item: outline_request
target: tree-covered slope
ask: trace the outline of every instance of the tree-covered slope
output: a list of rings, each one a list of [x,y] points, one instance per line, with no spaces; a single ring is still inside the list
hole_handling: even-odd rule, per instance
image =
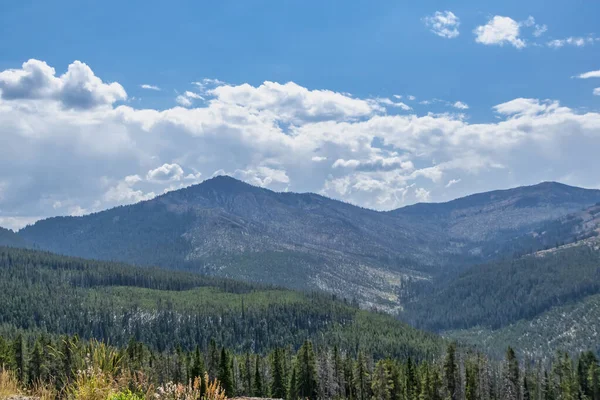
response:
[[[549,358],[558,349],[574,354],[590,349],[599,355],[600,351],[600,295],[593,295],[577,301],[553,308],[529,320],[520,320],[512,324],[496,330],[481,328],[445,332],[444,335],[468,344],[479,347],[498,355],[505,350],[507,343],[510,343],[523,354],[533,358]]]
[[[96,338],[116,344],[125,344],[133,337],[159,350],[170,348],[178,344],[189,350],[198,345],[205,349],[211,337],[222,345],[240,352],[247,351],[265,352],[276,347],[299,347],[307,338],[318,344],[338,347],[355,354],[360,348],[376,356],[411,356],[417,359],[426,359],[439,352],[442,341],[438,336],[419,331],[387,315],[361,310],[356,306],[324,294],[306,294],[278,288],[198,275],[190,273],[133,267],[128,265],[66,257],[44,252],[0,247],[0,333],[12,335],[18,330],[56,334],[76,334],[83,338]]]
[[[28,247],[27,241],[20,236],[16,233],[11,230],[0,227],[0,246],[17,247]]]
[[[407,313],[416,325],[436,331],[455,329],[466,329],[477,326],[495,329],[508,325],[522,319],[531,319],[552,308],[581,300],[587,296],[600,293],[600,254],[598,238],[594,237],[577,243],[513,259],[475,266],[448,283],[443,283],[428,295],[422,296],[420,300],[411,304]]]
[[[39,248],[66,255],[192,270],[218,276],[301,289],[319,289],[343,296],[355,297],[364,307],[374,306],[392,312],[400,311],[415,282],[434,280],[439,276],[461,270],[473,264],[530,248],[538,249],[542,243],[530,232],[567,214],[600,201],[600,192],[551,183],[475,195],[442,204],[418,205],[389,212],[379,212],[358,207],[314,194],[278,193],[221,176],[191,187],[167,193],[152,200],[80,217],[58,217],[41,221],[20,231],[19,235]]]

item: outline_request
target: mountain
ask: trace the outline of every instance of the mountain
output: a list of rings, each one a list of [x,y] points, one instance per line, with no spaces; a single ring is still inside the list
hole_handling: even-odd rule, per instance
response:
[[[191,270],[226,277],[279,285],[297,289],[320,289],[359,300],[366,307],[374,306],[393,312],[401,311],[405,298],[414,295],[412,288],[433,280],[449,271],[461,271],[469,265],[523,249],[520,238],[526,235],[531,242],[533,229],[600,201],[600,191],[584,189],[551,183],[475,195],[442,204],[421,204],[388,212],[379,212],[358,207],[314,194],[280,193],[252,186],[229,177],[220,176],[191,187],[167,193],[152,200],[80,217],[58,217],[41,221],[20,231],[19,236],[40,248],[67,255]]]
[[[11,230],[0,227],[0,246],[19,247],[23,248],[28,246],[28,244],[25,239],[24,239],[16,233]]]
[[[439,336],[414,329],[389,315],[366,311],[326,294],[297,292],[280,288],[199,275],[194,273],[140,267],[61,256],[46,252],[0,247],[0,335],[12,336],[16,331],[25,331],[29,334],[77,335],[81,338],[102,340],[118,346],[126,345],[133,337],[159,351],[174,348],[177,344],[190,351],[197,345],[206,349],[210,339],[239,353],[246,352],[264,353],[279,347],[298,348],[308,338],[318,345],[336,347],[353,355],[359,349],[378,358],[411,356],[416,359],[427,359],[439,354],[445,343]]]
[[[597,234],[576,242],[536,252],[515,258],[472,267],[454,279],[440,284],[418,300],[407,305],[404,317],[418,327],[438,332],[470,344],[482,347],[497,354],[502,354],[508,344],[514,344],[522,351],[534,357],[542,357],[558,349],[575,353],[590,349],[598,350],[597,335],[600,329],[600,238]]]
[[[508,232],[515,233],[527,231],[543,222],[553,220],[582,209],[600,201],[600,191],[574,187],[554,182],[544,182],[537,185],[520,187],[506,190],[500,190],[472,195],[444,203],[422,203],[391,211],[392,215],[406,217],[416,222],[420,222],[429,225],[434,223],[440,226],[453,239],[464,239],[474,242],[480,242],[496,238]]]

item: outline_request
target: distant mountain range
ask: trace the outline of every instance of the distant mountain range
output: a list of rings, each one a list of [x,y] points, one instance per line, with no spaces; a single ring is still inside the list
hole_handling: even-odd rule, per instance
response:
[[[22,229],[17,236],[32,246],[62,254],[196,271],[226,277],[302,289],[319,289],[356,299],[366,307],[372,306],[392,312],[401,311],[406,300],[415,296],[415,288],[458,273],[472,265],[517,253],[538,250],[548,246],[548,240],[564,242],[576,240],[573,226],[578,219],[562,220],[568,215],[600,202],[600,191],[584,189],[548,182],[537,185],[473,195],[446,203],[414,205],[387,212],[379,212],[358,207],[315,194],[279,193],[249,185],[227,176],[219,176],[188,188],[167,193],[151,200],[80,217],[49,218]],[[537,232],[544,227],[557,227],[561,228]]]

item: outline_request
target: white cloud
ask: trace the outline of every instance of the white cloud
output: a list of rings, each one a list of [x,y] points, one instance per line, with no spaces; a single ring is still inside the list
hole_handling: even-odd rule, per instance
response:
[[[393,102],[391,99],[387,98],[376,98],[374,101],[379,104],[385,106],[394,107],[399,108],[405,111],[409,111],[413,109],[412,108],[404,103],[402,102]]]
[[[177,104],[178,104],[184,107],[190,107],[194,104],[194,100],[205,100],[204,97],[194,92],[188,91],[186,91],[182,94],[177,96],[175,100],[176,100]]]
[[[146,179],[150,181],[178,181],[182,179],[184,175],[184,172],[180,165],[175,163],[171,164],[166,163],[161,166],[151,170],[146,174]]]
[[[449,11],[442,11],[444,12],[437,11],[431,16],[425,17],[424,20],[425,25],[435,34],[441,37],[450,39],[458,37],[460,33],[458,29],[460,25],[460,19],[453,13]]]
[[[189,91],[185,91],[184,94],[184,96],[190,99],[199,99],[204,100],[204,98],[200,95],[196,93]]]
[[[458,109],[465,110],[469,109],[469,107],[466,103],[459,101],[457,101],[453,104],[452,105],[453,107]]]
[[[526,45],[525,41],[520,37],[520,24],[516,21],[509,17],[499,16],[495,16],[485,25],[475,28],[474,33],[476,36],[476,42],[486,45],[497,45],[502,46],[505,44],[509,44],[519,49],[524,48]]]
[[[13,226],[45,216],[95,211],[150,198],[159,193],[196,183],[220,170],[252,183],[278,190],[308,191],[317,192],[366,207],[389,209],[423,200],[424,192],[417,197],[416,188],[426,190],[431,201],[448,200],[446,192],[457,195],[568,177],[567,183],[590,187],[599,185],[596,171],[600,169],[600,160],[595,153],[600,146],[600,113],[573,110],[555,100],[518,98],[494,106],[495,118],[488,122],[472,123],[455,113],[433,114],[386,113],[383,105],[370,98],[362,98],[325,90],[310,90],[291,84],[232,86],[205,94],[206,101],[194,103],[188,108],[177,107],[159,110],[112,104],[88,108],[67,107],[51,83],[31,85],[27,96],[0,97],[0,224]],[[461,179],[461,184],[445,190],[448,183]]]
[[[583,79],[596,78],[600,78],[600,70],[596,70],[598,71],[591,71],[584,73],[581,74],[577,76],[578,78]]]
[[[161,89],[161,88],[157,86],[148,84],[143,84],[139,86],[143,89],[151,90],[158,91],[162,90]]]
[[[416,97],[412,95],[408,95],[407,98],[408,100],[412,101],[416,100]]]
[[[600,96],[600,86],[599,88],[595,88],[593,91],[593,94],[597,96]]]
[[[180,105],[184,107],[191,107],[192,105],[192,100],[189,98],[183,95],[178,95],[175,100]]]
[[[297,123],[321,120],[350,120],[368,116],[383,110],[375,102],[353,98],[347,95],[327,90],[309,90],[292,82],[284,84],[267,81],[258,87],[254,87],[248,84],[244,84],[237,86],[221,85],[208,92],[224,103],[248,108],[257,112],[271,112],[279,121]]]
[[[461,179],[453,179],[449,180],[445,187],[447,188],[451,188],[450,187],[461,182]]]
[[[545,25],[536,25],[534,30],[533,35],[536,37],[540,37],[545,33],[546,33],[548,29],[547,25],[543,24]]]
[[[583,47],[587,45],[591,45],[600,40],[600,38],[588,37],[567,37],[569,38],[551,40],[551,41],[547,42],[547,46],[556,49],[561,48],[566,46],[579,47]]]
[[[96,77],[90,68],[84,63],[76,61],[69,65],[67,72],[59,77],[55,77],[55,69],[42,61],[32,59],[22,64],[22,69],[11,69],[0,72],[0,84],[1,98],[5,100],[38,100],[51,99],[58,100],[65,108],[88,109],[100,106],[111,105],[117,101],[126,99],[127,95],[122,86],[117,83],[105,84],[100,78]]]
[[[430,192],[423,188],[417,188],[415,191],[415,195],[418,201],[421,202],[429,202],[431,197],[430,194]]]

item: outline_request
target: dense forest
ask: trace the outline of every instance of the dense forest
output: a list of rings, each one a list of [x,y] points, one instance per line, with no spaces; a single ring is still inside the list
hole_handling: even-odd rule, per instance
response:
[[[574,360],[569,355],[558,353],[552,363],[544,364],[530,360],[519,360],[512,349],[508,348],[504,361],[491,361],[481,354],[458,350],[455,344],[450,344],[445,353],[433,360],[416,362],[411,358],[378,358],[360,350],[355,357],[337,347],[315,347],[312,342],[306,340],[297,351],[289,347],[276,348],[264,354],[238,353],[211,340],[205,352],[198,347],[190,351],[184,351],[179,346],[167,351],[157,351],[132,339],[126,346],[114,347],[95,341],[84,341],[76,337],[62,336],[54,339],[45,335],[26,338],[18,335],[11,339],[0,337],[0,363],[11,372],[0,371],[0,395],[11,390],[7,382],[13,377],[13,390],[29,387],[35,395],[41,392],[45,398],[60,397],[87,399],[135,400],[140,399],[220,399],[237,396],[270,397],[285,399],[428,400],[600,400],[600,367],[597,357],[591,352],[582,353]]]
[[[198,346],[205,351],[211,337],[222,345],[237,352],[265,353],[277,347],[299,348],[308,338],[318,346],[337,346],[355,357],[360,349],[376,357],[411,357],[416,360],[432,359],[444,345],[441,337],[420,331],[385,314],[361,310],[353,301],[319,293],[302,293],[279,288],[199,275],[191,273],[134,267],[116,263],[92,261],[55,255],[45,252],[0,247],[0,310],[0,334],[12,336],[19,334],[77,335],[83,339],[95,338],[117,345],[125,345],[132,337],[158,351],[172,350],[176,344],[188,351]]]
[[[462,274],[458,278],[437,287],[431,296],[421,296],[419,300],[409,305],[407,314],[417,326],[437,331],[478,327],[497,329],[523,319],[528,320],[552,308],[581,300],[588,296],[600,293],[600,253],[593,246],[583,245],[558,249],[543,253],[531,255],[474,266]]]

